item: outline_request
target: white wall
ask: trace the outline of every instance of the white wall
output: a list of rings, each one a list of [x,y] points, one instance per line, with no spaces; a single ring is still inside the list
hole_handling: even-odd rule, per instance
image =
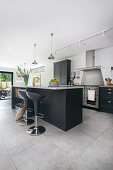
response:
[[[113,67],[113,47],[108,47],[110,48],[106,48],[98,50],[95,51],[95,65],[98,66],[102,66],[102,70],[101,68],[102,74],[104,81],[105,83],[105,79],[107,76],[107,78],[109,77],[113,79],[113,71],[111,71],[111,67]],[[84,53],[73,57],[67,58],[71,60],[71,72],[74,72],[80,68],[84,68],[86,65],[86,53]],[[50,79],[53,78],[53,63],[50,63],[45,66],[45,72],[41,73],[42,74],[41,78],[42,76],[42,85],[44,86],[48,86]],[[77,83],[81,84],[83,72],[80,72],[80,79],[76,79],[75,82],[76,83]],[[113,81],[112,82],[113,84]]]
[[[81,68],[84,68],[86,65],[86,53],[84,53],[70,58],[67,58],[71,60],[71,73],[77,71],[78,72],[77,70]],[[79,73],[80,75],[79,74],[80,78],[79,79],[75,79],[74,82],[74,83],[81,84],[83,72],[78,71],[80,72]]]
[[[41,75],[41,85],[44,86],[48,86],[49,84],[50,79],[53,78],[53,63],[49,63],[45,65],[45,71],[40,73]],[[32,85],[32,74],[30,74],[29,79],[29,85]]]
[[[95,53],[96,59],[96,65],[98,65],[102,66],[102,73],[104,81],[105,83],[105,78],[112,78],[113,80],[113,71],[111,71],[111,67],[113,67],[113,47],[108,47],[110,48],[99,49],[101,50],[96,50],[96,55]],[[113,81],[112,82],[113,84]]]
[[[41,75],[42,79],[41,80],[41,84],[44,86],[48,86],[49,84],[50,79],[53,78],[53,74],[55,74],[53,72],[54,68],[53,67],[53,63],[47,63],[49,64],[45,65],[45,72],[42,72]]]
[[[113,67],[113,47],[108,47],[110,48],[98,49],[100,50],[95,50],[95,64],[96,66],[100,66],[102,67],[101,72],[102,70],[102,74],[104,81],[105,84],[105,78],[108,78],[109,77],[113,79],[113,75],[113,71],[111,71],[111,67]],[[86,54],[84,53],[82,54],[68,59],[71,59],[71,70],[73,73],[76,69],[85,67],[86,65],[86,58],[85,60]],[[82,77],[82,73],[81,71],[80,77],[81,77],[77,82],[77,80],[74,82],[81,84]],[[113,82],[113,81],[112,79],[112,84]]]

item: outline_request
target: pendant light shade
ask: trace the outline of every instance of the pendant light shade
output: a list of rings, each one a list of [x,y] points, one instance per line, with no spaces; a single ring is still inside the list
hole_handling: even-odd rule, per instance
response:
[[[37,63],[35,59],[32,63],[33,65],[37,65]]]
[[[34,61],[32,63],[33,65],[37,65],[36,56],[36,44],[34,44]]]
[[[55,58],[52,53],[52,41],[53,33],[51,33],[51,53],[49,57],[47,58],[53,60],[54,58],[55,60]]]
[[[50,56],[49,55],[48,59],[55,59],[55,58],[51,53]]]

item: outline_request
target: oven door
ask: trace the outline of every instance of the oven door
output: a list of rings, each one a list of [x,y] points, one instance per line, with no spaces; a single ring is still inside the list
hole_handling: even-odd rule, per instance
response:
[[[98,109],[99,107],[99,94],[97,90],[95,96],[95,101],[88,100],[88,90],[85,90],[84,93],[83,102],[83,106],[91,107],[94,108]]]

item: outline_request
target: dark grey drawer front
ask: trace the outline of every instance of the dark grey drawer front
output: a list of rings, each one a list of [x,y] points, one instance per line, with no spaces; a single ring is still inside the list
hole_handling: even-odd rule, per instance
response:
[[[100,92],[100,98],[102,99],[107,98],[113,100],[113,92],[111,91],[102,91],[104,92]]]
[[[113,87],[100,87],[100,93],[103,92],[112,92],[113,94]]]
[[[100,102],[100,107],[104,108],[113,109],[113,100],[105,99],[101,99]]]

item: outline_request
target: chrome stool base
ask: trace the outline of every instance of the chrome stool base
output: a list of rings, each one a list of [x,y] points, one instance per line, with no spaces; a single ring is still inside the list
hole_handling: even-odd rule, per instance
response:
[[[32,126],[34,127],[29,128],[27,132],[29,135],[34,136],[38,136],[42,134],[46,131],[45,127],[41,126],[36,126],[38,127]]]
[[[29,128],[27,132],[28,133],[34,130],[32,129],[35,129],[35,126],[33,126]]]
[[[23,119],[21,120],[20,120],[18,124],[21,126],[25,126],[30,125],[34,123],[34,120],[32,119]]]

